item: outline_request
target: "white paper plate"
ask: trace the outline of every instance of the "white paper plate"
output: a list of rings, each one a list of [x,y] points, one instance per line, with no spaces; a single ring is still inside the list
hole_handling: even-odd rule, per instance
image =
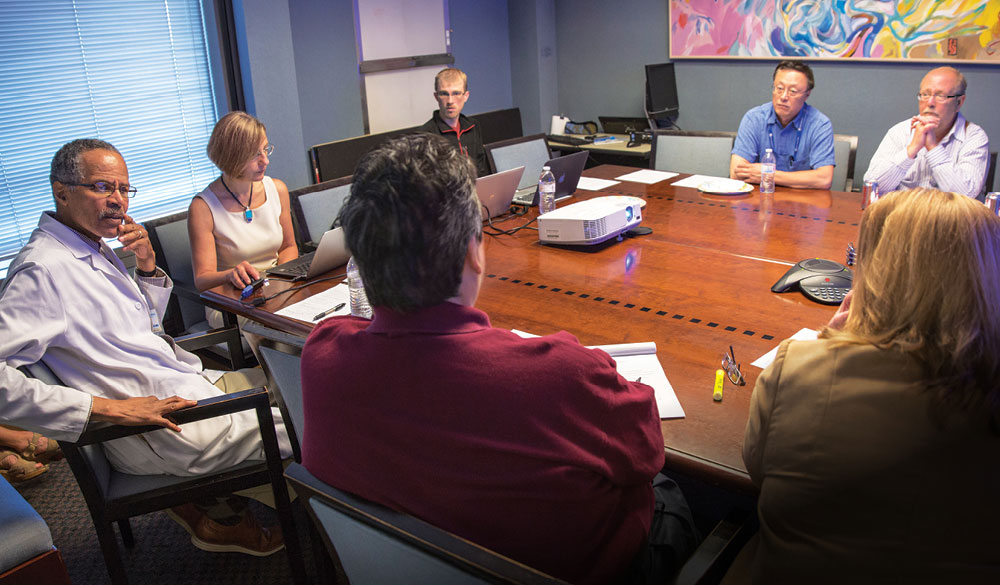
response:
[[[604,197],[615,202],[619,202],[626,205],[631,205],[638,204],[642,207],[646,206],[647,200],[637,197],[631,196],[614,195]]]
[[[739,195],[748,193],[753,191],[753,186],[743,181],[719,179],[719,180],[707,181],[699,185],[698,190],[705,193],[724,195]]]

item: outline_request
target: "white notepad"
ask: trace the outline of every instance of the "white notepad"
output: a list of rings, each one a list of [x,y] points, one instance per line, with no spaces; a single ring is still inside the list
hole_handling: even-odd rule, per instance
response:
[[[593,349],[601,349],[615,359],[618,373],[627,380],[640,382],[652,387],[660,418],[685,418],[685,413],[656,355],[656,342],[646,342],[593,346],[586,346]],[[526,338],[538,336],[518,330],[511,330],[516,334]]]

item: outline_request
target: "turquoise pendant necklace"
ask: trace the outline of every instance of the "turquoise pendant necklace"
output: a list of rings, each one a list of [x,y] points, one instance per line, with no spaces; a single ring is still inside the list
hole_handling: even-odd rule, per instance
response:
[[[250,197],[247,205],[242,204],[235,194],[229,188],[226,184],[223,177],[219,176],[223,186],[236,202],[244,209],[243,214],[245,220],[248,224],[253,221],[253,210],[249,208],[249,203],[252,203],[253,190],[254,186],[253,182],[251,182]]]

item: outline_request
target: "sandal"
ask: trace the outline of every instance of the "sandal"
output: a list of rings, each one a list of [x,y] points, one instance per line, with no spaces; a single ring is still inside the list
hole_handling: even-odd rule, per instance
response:
[[[24,460],[44,463],[62,460],[63,455],[57,442],[34,431],[28,447],[19,454]],[[39,450],[39,441],[46,438],[47,447],[43,450]]]
[[[0,475],[11,483],[23,482],[34,478],[44,473],[49,469],[48,465],[40,465],[39,467],[37,462],[30,462],[21,457],[18,453],[8,450],[0,450]]]

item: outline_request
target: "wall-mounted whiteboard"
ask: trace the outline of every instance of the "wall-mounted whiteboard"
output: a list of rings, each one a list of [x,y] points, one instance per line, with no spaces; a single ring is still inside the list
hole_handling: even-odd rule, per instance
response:
[[[427,121],[438,106],[433,96],[435,75],[444,67],[439,65],[435,66],[365,74],[364,79],[369,119],[369,130],[372,134],[386,131],[420,125]]]
[[[359,48],[359,64],[385,60],[398,60],[400,68],[361,74],[368,132],[375,133],[423,124],[429,119],[437,104],[433,97],[433,78],[445,65],[417,66],[405,65],[411,57],[446,54],[450,52],[447,12],[447,0],[356,0],[355,9]]]
[[[441,0],[357,0],[357,14],[361,43],[361,60],[365,61],[422,55],[439,54],[448,52],[446,36],[446,4]]]

